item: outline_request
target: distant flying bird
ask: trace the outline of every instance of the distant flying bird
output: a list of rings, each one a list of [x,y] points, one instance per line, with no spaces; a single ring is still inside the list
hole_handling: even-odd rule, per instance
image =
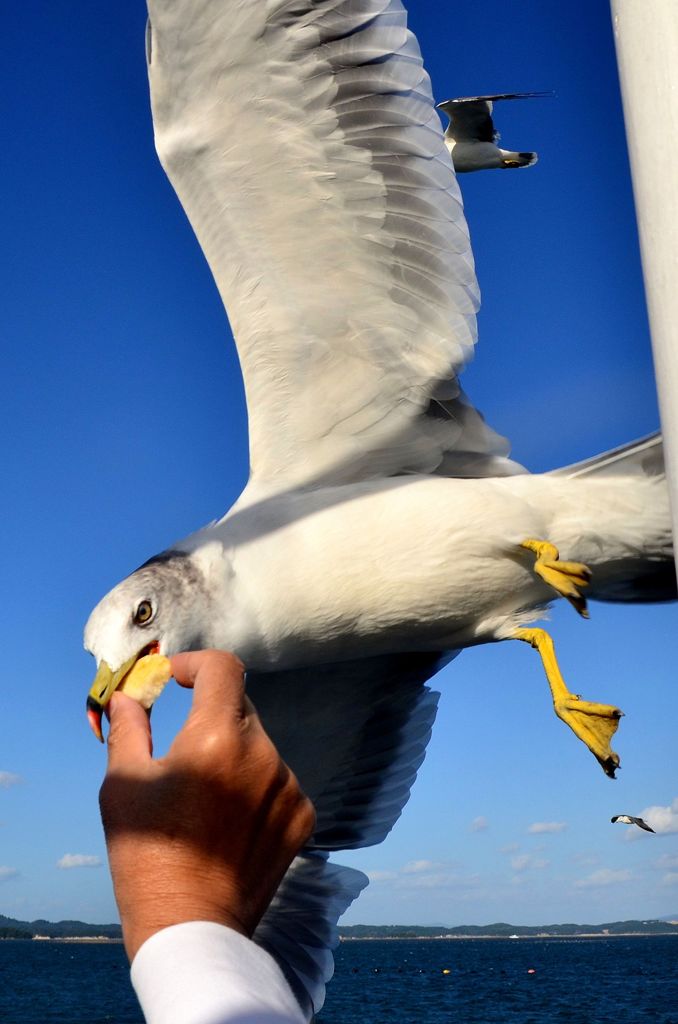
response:
[[[611,818],[612,823],[620,822],[629,825],[635,825],[649,832],[655,833],[655,830],[648,825],[642,818],[623,814],[625,815],[618,815]]]
[[[84,638],[99,667],[87,704],[96,723],[114,691],[143,655],[212,647],[236,651],[247,667],[247,688],[268,732],[317,808],[317,828],[310,848],[295,862],[255,936],[280,958],[309,1012],[321,1004],[337,917],[366,882],[362,874],[327,863],[327,852],[377,844],[388,834],[406,802],[431,733],[438,695],[425,682],[465,647],[515,638],[538,649],[558,714],[589,747],[609,776],[620,761],[609,745],[621,713],[615,706],[584,701],[566,688],[547,632],[532,626],[552,599],[563,596],[585,615],[584,588],[593,599],[643,601],[673,596],[671,532],[659,440],[655,437],[556,473],[532,475],[507,457],[507,447],[460,391],[458,377],[474,345],[477,286],[461,200],[418,49],[400,4],[386,0],[149,0],[148,70],[157,150],[203,248],[231,320],[244,376],[249,416],[251,476],[244,492],[224,518],[173,544],[113,588],[90,614]],[[478,759],[499,758],[484,739],[487,698],[476,717]],[[562,382],[558,399],[568,403],[568,383]],[[511,683],[515,701],[530,699]]]
[[[445,134],[445,142],[452,157],[455,171],[459,173],[498,168],[513,168],[530,166],[537,162],[538,156],[536,152],[516,152],[503,149],[496,144],[500,136],[494,126],[492,115],[494,101],[550,96],[551,92],[527,92],[456,98],[443,101],[436,106],[450,118]]]

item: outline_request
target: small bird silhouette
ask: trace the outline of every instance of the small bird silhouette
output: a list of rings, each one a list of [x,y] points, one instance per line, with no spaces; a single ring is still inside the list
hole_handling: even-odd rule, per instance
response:
[[[617,815],[611,818],[612,823],[620,822],[626,824],[631,825],[635,824],[638,827],[654,834],[655,830],[648,825],[642,818],[623,814],[621,815]]]

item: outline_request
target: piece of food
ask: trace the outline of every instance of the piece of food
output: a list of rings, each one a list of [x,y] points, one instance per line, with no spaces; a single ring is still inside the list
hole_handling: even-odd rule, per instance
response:
[[[87,700],[87,715],[91,728],[98,739],[103,743],[102,720],[103,713],[114,691],[119,689],[137,701],[148,711],[171,676],[171,664],[168,658],[158,653],[158,642],[153,642],[137,654],[125,661],[114,672],[105,660],[100,661],[95,679],[90,690]]]
[[[170,660],[166,656],[157,654],[149,654],[139,659],[125,676],[117,689],[136,700],[146,709],[150,708],[162,691],[172,675]]]

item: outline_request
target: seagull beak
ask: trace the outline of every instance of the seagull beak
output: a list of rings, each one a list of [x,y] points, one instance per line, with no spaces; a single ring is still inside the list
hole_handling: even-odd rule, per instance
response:
[[[89,693],[86,704],[88,721],[96,737],[103,743],[103,734],[101,726],[103,712],[113,693],[117,689],[141,655],[137,654],[124,663],[114,672],[106,662],[102,660]]]

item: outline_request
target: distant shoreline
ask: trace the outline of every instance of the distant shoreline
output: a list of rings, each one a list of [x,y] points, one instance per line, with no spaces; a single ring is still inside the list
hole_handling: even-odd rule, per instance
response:
[[[371,924],[339,925],[339,941],[426,941],[455,940],[468,941],[480,939],[500,940],[537,939],[568,939],[632,937],[646,938],[660,935],[678,935],[678,913],[658,918],[646,918],[588,924],[569,921],[559,924],[552,922],[535,925],[520,925],[503,921],[497,921],[482,925],[464,924],[449,926],[438,923],[434,925],[412,924],[377,925]],[[0,940],[8,941],[122,943],[121,927],[118,923],[92,924],[75,920],[52,922],[42,919],[23,921],[0,915]]]
[[[360,936],[340,936],[340,942],[362,942],[385,941],[392,942],[415,941],[419,942],[460,941],[521,941],[587,939],[646,938],[652,938],[664,935],[674,936],[678,934],[676,930],[669,930],[662,932],[628,932],[610,933],[606,932],[582,933],[577,932],[560,934],[548,933],[509,936],[503,935],[442,935]],[[123,940],[119,938],[102,936],[95,937],[75,936],[35,936],[28,938],[2,938],[1,941],[98,944],[122,944]]]
[[[0,942],[25,942],[64,943],[103,944],[122,944],[122,938],[99,936],[94,937],[84,936],[28,936],[24,937],[0,936]]]
[[[634,938],[641,939],[662,936],[674,936],[678,934],[676,930],[661,932],[623,932],[610,934],[605,932],[556,934],[550,933],[511,936],[501,935],[438,935],[432,936],[420,935],[382,936],[340,936],[340,943],[371,942],[430,942],[451,941],[455,942],[482,941],[527,941],[544,940],[553,941],[578,939],[583,940]],[[122,938],[109,937],[59,936],[33,936],[24,938],[1,937],[0,942],[36,942],[68,944],[122,944]]]
[[[652,938],[665,935],[678,936],[678,930],[674,930],[646,932],[622,932],[610,933],[606,932],[566,933],[559,934],[551,933],[544,933],[508,936],[504,935],[452,935],[448,934],[432,935],[410,935],[388,936],[384,935],[362,936],[340,936],[340,942],[401,941],[516,941],[586,939],[645,938]]]
[[[503,935],[442,935],[358,936],[340,936],[340,943],[369,942],[423,942],[458,941],[462,942],[473,941],[518,941],[586,939],[653,938],[666,935],[675,937],[678,933],[676,930],[661,932],[577,933],[577,932],[561,934],[545,933],[509,936]],[[19,937],[0,937],[0,942],[24,942],[82,944],[122,944],[122,938],[100,936],[96,937],[76,936],[32,936],[23,938]]]

